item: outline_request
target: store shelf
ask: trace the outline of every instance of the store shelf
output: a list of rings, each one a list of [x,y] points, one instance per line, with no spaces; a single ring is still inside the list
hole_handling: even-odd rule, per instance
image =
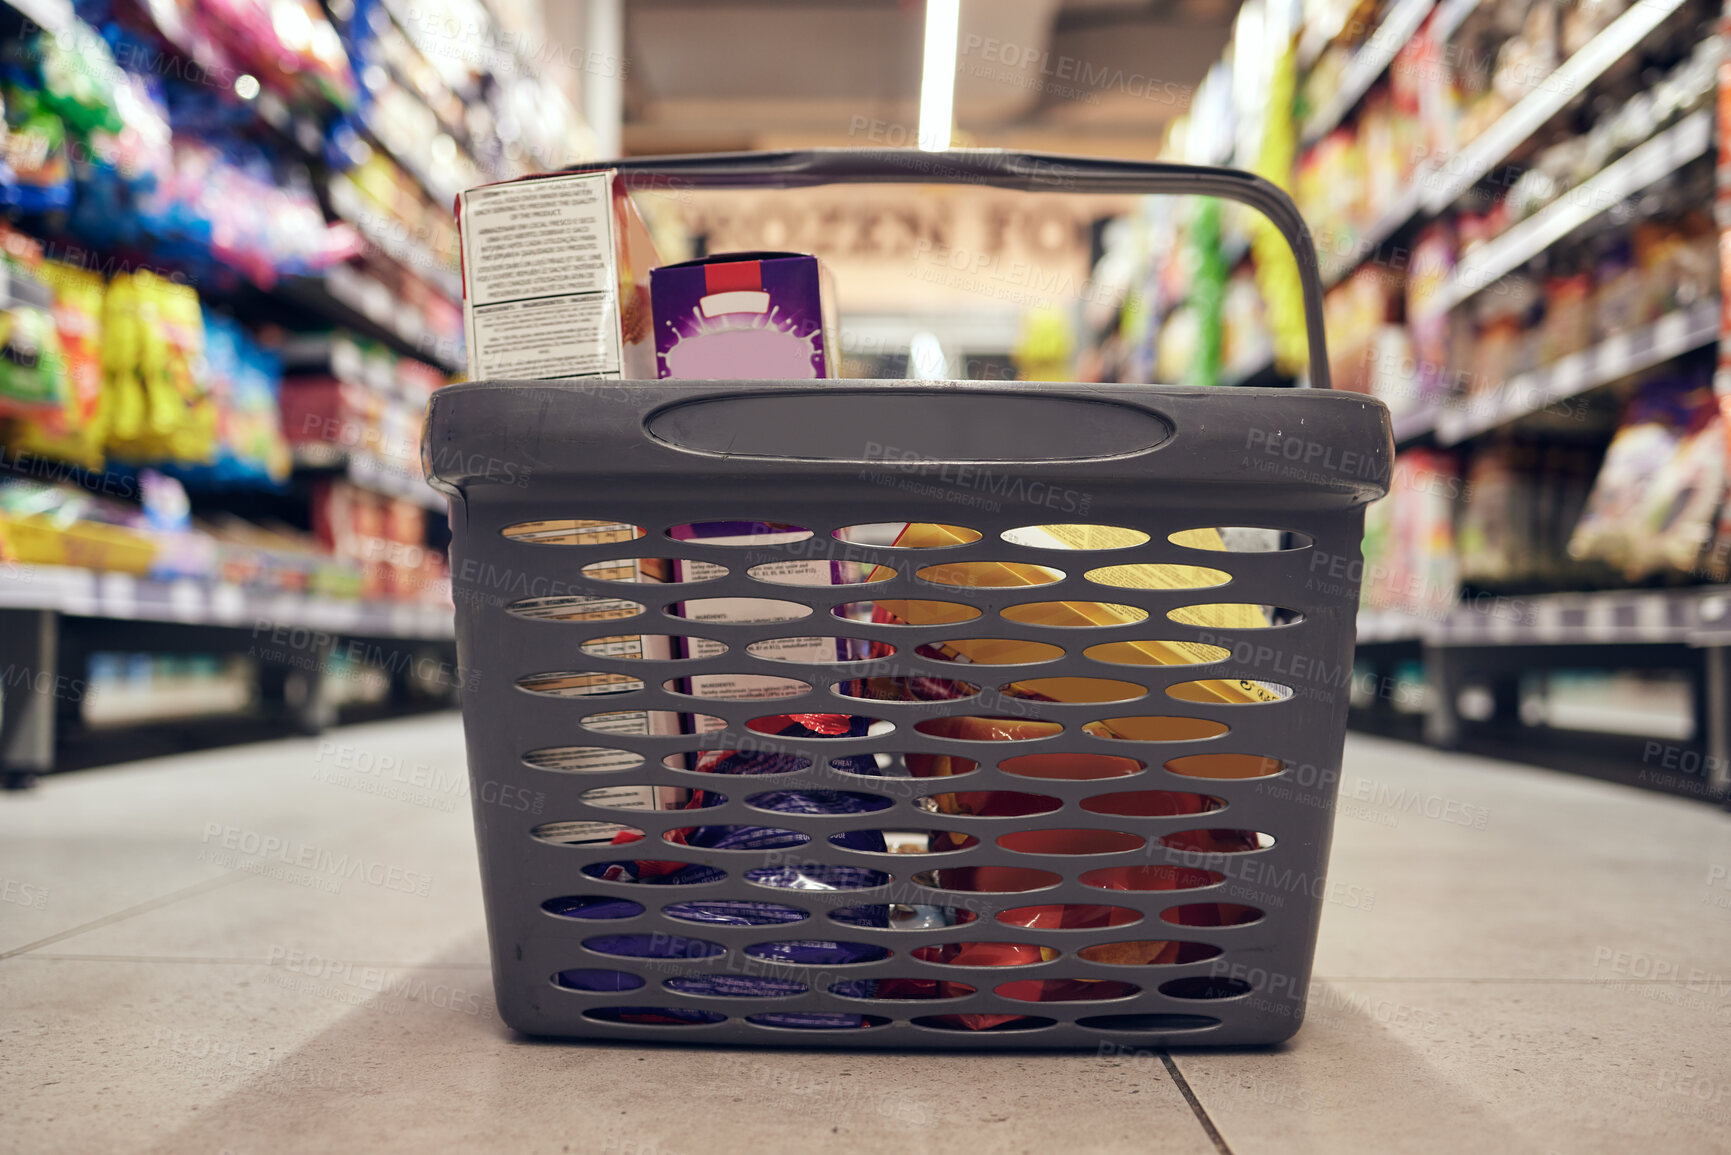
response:
[[[1635,193],[1655,183],[1708,152],[1712,138],[1712,113],[1701,109],[1645,142],[1548,206],[1467,254],[1427,304],[1425,315],[1434,315],[1451,309],[1547,250],[1552,244]]]
[[[20,565],[0,568],[0,609],[51,610],[70,616],[270,630],[287,627],[371,637],[446,639],[453,637],[453,614],[449,607],[376,601],[350,601],[299,594],[258,592],[217,580],[187,578],[158,580],[71,567]]]
[[[1344,120],[1415,33],[1436,4],[1436,0],[1398,0],[1385,20],[1357,50],[1342,75],[1340,88],[1332,99],[1320,107],[1304,124],[1301,138],[1301,147],[1309,147],[1328,134]]]
[[[1644,327],[1611,337],[1593,347],[1534,372],[1515,377],[1491,395],[1455,400],[1436,415],[1436,437],[1442,445],[1453,445],[1599,387],[1670,360],[1692,350],[1714,344],[1719,339],[1720,303],[1715,298],[1667,315]]]
[[[1439,41],[1447,41],[1480,5],[1481,0],[1444,0],[1438,6],[1436,16],[1432,24],[1432,35]]]
[[[58,36],[72,28],[76,16],[71,0],[6,0],[7,4],[33,23]]]
[[[1427,644],[1434,647],[1462,647],[1567,644],[1572,645],[1699,644],[1707,628],[1722,622],[1729,586],[1712,586],[1666,591],[1644,590],[1495,597],[1483,594],[1439,618],[1422,632]]]
[[[1427,616],[1396,609],[1361,608],[1357,616],[1357,640],[1359,644],[1375,644],[1422,639],[1428,626],[1446,611],[1438,611]]]
[[[1323,278],[1326,288],[1338,284],[1375,253],[1380,246],[1421,217],[1442,212],[1483,177],[1523,146],[1549,119],[1679,7],[1683,0],[1652,0],[1632,8],[1565,63],[1529,95],[1490,126],[1452,159],[1423,166],[1392,204],[1357,240],[1351,252],[1323,262]],[[1480,0],[1446,0],[1438,14],[1439,37],[1446,38],[1477,6]]]
[[[350,482],[364,489],[390,497],[405,499],[442,514],[447,508],[447,498],[428,486],[417,464],[411,469],[373,453],[327,444],[311,443],[295,446],[294,456],[296,467],[315,470],[340,470]]]
[[[1643,0],[1626,11],[1535,87],[1530,93],[1458,153],[1431,181],[1422,205],[1431,214],[1444,210],[1509,156],[1598,77],[1641,42],[1683,4],[1683,0]]]
[[[355,282],[354,272],[336,272],[335,276],[292,278],[280,283],[272,293],[305,309],[330,324],[385,343],[401,354],[430,363],[449,372],[462,372],[464,364],[457,351],[445,349],[444,342],[405,322],[400,305],[394,298],[367,300],[365,287]]]
[[[1394,442],[1399,447],[1431,435],[1436,432],[1441,406],[1428,406],[1424,408],[1391,415],[1391,425]]]

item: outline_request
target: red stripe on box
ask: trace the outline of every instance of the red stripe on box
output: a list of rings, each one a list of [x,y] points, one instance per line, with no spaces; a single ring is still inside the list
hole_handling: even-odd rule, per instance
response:
[[[760,261],[738,261],[704,266],[706,295],[734,291],[761,291]]]

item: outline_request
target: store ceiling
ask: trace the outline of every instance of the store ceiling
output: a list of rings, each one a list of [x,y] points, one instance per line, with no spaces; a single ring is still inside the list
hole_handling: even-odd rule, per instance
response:
[[[908,144],[916,130],[925,4],[919,0],[631,0],[626,6],[627,89],[624,146],[635,154],[832,145]],[[1178,115],[1227,41],[1239,0],[963,0],[956,96],[957,145],[1024,148],[1131,157],[1154,157],[1170,120]]]

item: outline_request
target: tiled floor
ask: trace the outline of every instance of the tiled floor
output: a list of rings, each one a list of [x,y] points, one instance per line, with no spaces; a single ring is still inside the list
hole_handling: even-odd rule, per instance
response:
[[[1322,934],[1307,1026],[1276,1050],[993,1055],[754,1051],[533,1043],[512,1036],[493,1010],[457,720],[443,716],[48,779],[35,792],[0,799],[0,1150],[26,1152],[498,1151],[721,1155],[731,1152],[1344,1152],[1731,1151],[1731,816],[1706,806],[1559,775],[1356,738],[1350,743]],[[340,880],[312,869],[257,873],[223,844],[262,847],[267,839],[365,860],[365,874]]]

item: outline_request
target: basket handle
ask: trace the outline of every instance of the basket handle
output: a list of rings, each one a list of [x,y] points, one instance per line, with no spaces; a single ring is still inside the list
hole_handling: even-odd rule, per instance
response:
[[[618,169],[628,190],[800,188],[843,183],[969,184],[1034,192],[1216,196],[1256,209],[1276,227],[1295,256],[1301,280],[1309,354],[1308,384],[1325,390],[1330,387],[1318,262],[1310,233],[1293,201],[1279,186],[1249,172],[1228,168],[983,149],[934,152],[889,148],[785,150],[634,158],[576,166],[570,172]]]

